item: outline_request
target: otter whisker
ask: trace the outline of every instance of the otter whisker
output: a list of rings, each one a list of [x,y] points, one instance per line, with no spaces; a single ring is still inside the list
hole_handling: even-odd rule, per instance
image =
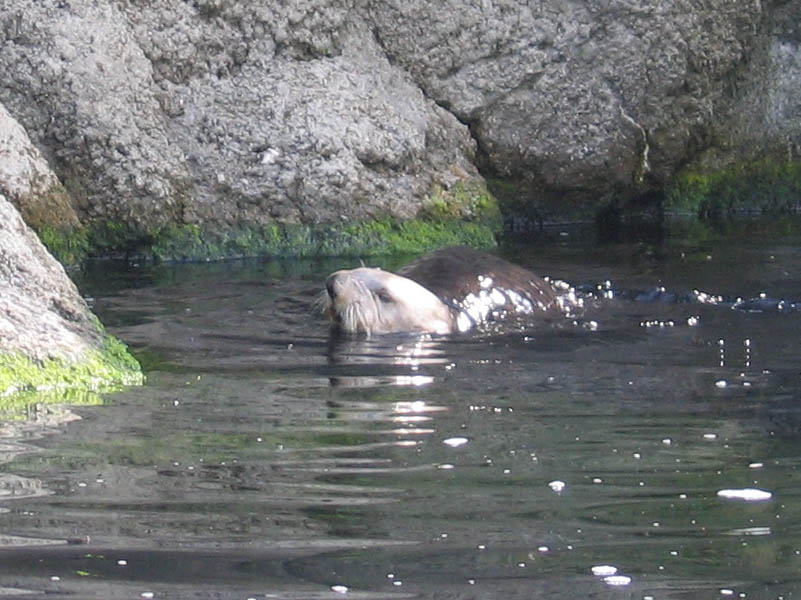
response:
[[[345,331],[356,332],[362,331],[369,335],[371,332],[369,321],[365,316],[360,303],[352,303],[345,308],[340,315],[341,321],[341,325]]]
[[[316,297],[313,302],[314,307],[322,313],[329,313],[332,305],[331,299],[326,290],[322,290]]]

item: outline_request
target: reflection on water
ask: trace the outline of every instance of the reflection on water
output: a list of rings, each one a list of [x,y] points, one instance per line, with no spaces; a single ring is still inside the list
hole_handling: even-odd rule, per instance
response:
[[[668,293],[704,288],[724,297],[800,298],[801,252],[789,245],[727,247],[718,241],[714,252],[680,243],[649,254],[629,247],[523,249],[516,259],[577,286],[610,280],[614,294],[587,294],[581,314],[548,325],[514,324],[503,330],[453,337],[390,336],[368,339],[331,338],[313,303],[324,275],[346,263],[241,263],[149,267],[87,274],[81,285],[112,332],[131,343],[148,370],[148,385],[105,397],[106,404],[73,408],[81,418],[0,439],[7,452],[0,486],[0,572],[4,593],[92,598],[660,598],[791,598],[801,593],[801,435],[799,312],[745,311],[711,303],[637,300],[630,291],[664,287]]]

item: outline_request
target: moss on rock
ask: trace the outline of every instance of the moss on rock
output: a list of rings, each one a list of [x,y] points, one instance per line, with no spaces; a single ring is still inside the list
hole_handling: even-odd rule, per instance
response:
[[[86,228],[82,227],[73,227],[59,228],[51,226],[42,226],[36,230],[39,237],[50,253],[61,263],[68,266],[80,264],[89,254],[90,246]]]
[[[363,223],[327,225],[315,227],[303,225],[271,225],[259,227],[242,227],[223,230],[207,230],[196,225],[168,226],[155,234],[151,252],[157,260],[209,260],[236,257],[266,256],[279,257],[364,256],[428,251],[445,245],[464,244],[484,248],[494,247],[495,241],[494,230],[485,224],[454,220],[431,221],[423,220],[397,221],[389,219],[381,219]]]
[[[119,256],[168,261],[173,260],[202,261],[246,257],[294,257],[361,256],[423,252],[454,244],[463,244],[481,248],[491,248],[496,245],[495,234],[500,228],[500,214],[489,196],[484,200],[474,199],[472,211],[492,218],[469,220],[431,217],[403,221],[387,218],[360,223],[307,225],[291,224],[250,225],[225,228],[170,224],[146,233],[116,222],[105,222],[91,227],[67,230],[45,227],[38,231],[41,241],[63,265],[76,265],[89,256],[109,257]],[[438,200],[433,210],[446,212],[456,208],[448,208]]]
[[[706,172],[687,170],[680,173],[666,192],[665,207],[669,212],[691,212],[702,217],[719,216],[734,212],[780,213],[795,210],[801,205],[801,162],[781,162],[763,160],[751,163],[737,165],[725,170]]]
[[[37,361],[18,353],[0,353],[0,410],[4,410],[7,404],[17,402],[15,396],[29,392],[48,392],[70,390],[78,392],[113,389],[122,385],[134,385],[143,383],[143,376],[140,366],[124,344],[112,336],[105,333],[103,349],[88,351],[82,360],[74,362],[53,358],[42,361]]]
[[[500,228],[501,222],[501,212],[497,200],[489,191],[487,186],[482,180],[461,181],[447,189],[439,185],[434,186],[424,207],[420,213],[420,217],[426,220],[445,222],[464,220],[470,222],[482,223],[492,228]]]

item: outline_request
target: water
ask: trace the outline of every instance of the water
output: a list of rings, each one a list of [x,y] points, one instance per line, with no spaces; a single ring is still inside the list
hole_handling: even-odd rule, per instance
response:
[[[130,343],[148,371],[148,384],[69,407],[45,405],[2,429],[3,468],[0,481],[0,593],[10,597],[149,598],[454,598],[792,598],[801,595],[801,442],[800,311],[749,312],[698,303],[637,302],[627,298],[589,300],[579,320],[434,340],[395,336],[365,341],[330,340],[324,319],[311,308],[326,273],[359,261],[296,262],[127,267],[99,264],[78,279],[108,329]],[[611,282],[614,289],[627,293],[660,285],[678,294],[698,289],[728,297],[767,295],[801,300],[799,240],[754,236],[746,243],[734,236],[705,244],[672,239],[659,244],[560,244],[508,250],[508,256],[540,272],[575,283]],[[746,490],[761,490],[768,499],[743,500]]]

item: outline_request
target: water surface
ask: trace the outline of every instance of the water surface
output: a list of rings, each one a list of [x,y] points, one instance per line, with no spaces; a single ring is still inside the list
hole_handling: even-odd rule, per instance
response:
[[[562,236],[562,243],[507,249],[506,255],[536,271],[590,288],[609,280],[618,298],[588,298],[579,318],[477,334],[435,338],[391,336],[369,340],[333,340],[312,305],[326,273],[359,261],[234,262],[203,265],[121,266],[100,262],[77,278],[108,329],[130,344],[149,372],[146,386],[103,396],[103,405],[40,409],[29,423],[7,425],[0,501],[0,594],[29,597],[132,598],[687,598],[793,598],[801,594],[801,346],[801,312],[792,310],[734,310],[727,305],[633,300],[638,291],[660,286],[686,300],[693,289],[730,299],[759,296],[800,300],[801,251],[795,238],[744,242],[736,237],[699,244],[676,239],[656,243],[587,245]],[[377,261],[392,269],[400,259]]]

